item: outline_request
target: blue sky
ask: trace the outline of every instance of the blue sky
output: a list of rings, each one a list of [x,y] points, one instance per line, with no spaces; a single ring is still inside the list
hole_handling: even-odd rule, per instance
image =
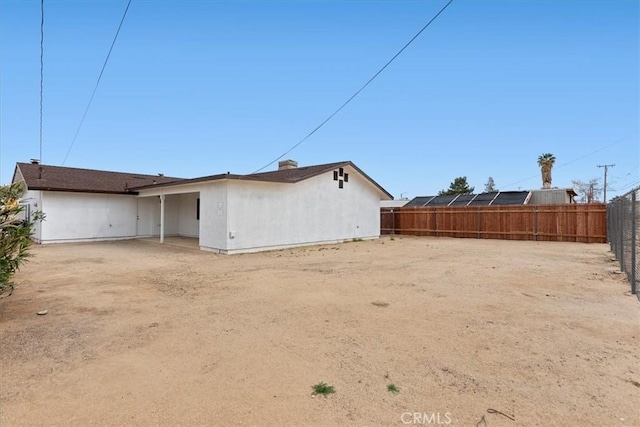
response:
[[[548,151],[556,156],[552,185],[567,188],[572,181],[603,177],[599,164],[611,164],[608,198],[640,185],[639,100],[639,2],[632,0],[555,0],[515,1],[457,0],[363,92],[314,135],[285,157],[306,165],[351,160],[396,197],[434,194],[459,176],[467,176],[470,184],[481,191],[490,175],[500,190],[534,189],[542,186],[536,157]],[[381,68],[447,1],[163,1],[133,0],[94,100],[65,166],[190,177],[226,172],[251,173],[286,151],[324,120]],[[72,142],[127,3],[123,0],[95,1],[45,0],[43,164],[61,165]],[[36,0],[1,0],[0,5],[0,183],[10,183],[15,163],[39,157],[40,2]]]

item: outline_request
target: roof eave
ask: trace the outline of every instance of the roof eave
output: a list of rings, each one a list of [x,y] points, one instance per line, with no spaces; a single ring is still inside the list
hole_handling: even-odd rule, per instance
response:
[[[74,193],[81,193],[102,194],[125,195],[136,195],[139,193],[136,191],[113,191],[97,190],[75,189],[61,188],[41,186],[35,186],[27,188],[30,190],[37,191],[69,192]]]
[[[150,184],[142,186],[130,187],[133,190],[146,190],[154,188],[175,186],[216,181],[227,179],[239,179],[240,175],[228,174],[218,174],[220,175],[215,175],[190,179],[184,179],[162,183]]]

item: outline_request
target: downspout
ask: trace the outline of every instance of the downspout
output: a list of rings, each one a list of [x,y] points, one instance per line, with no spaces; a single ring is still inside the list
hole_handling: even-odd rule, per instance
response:
[[[161,190],[160,200],[161,204],[160,221],[160,243],[164,243],[165,218],[165,196]]]

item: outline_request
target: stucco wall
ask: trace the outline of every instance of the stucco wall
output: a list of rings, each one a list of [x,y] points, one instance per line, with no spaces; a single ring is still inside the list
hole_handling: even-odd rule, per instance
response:
[[[160,200],[156,197],[146,197],[144,198],[138,198],[137,229],[137,236],[145,237],[146,236],[155,236],[159,235],[160,213]]]
[[[199,237],[199,221],[196,214],[197,200],[199,197],[199,193],[190,193],[178,196],[179,207],[178,210],[178,233],[180,236],[193,237]]]
[[[165,197],[165,236],[175,236],[179,234],[179,219],[180,199],[181,195],[169,195]]]
[[[379,237],[380,227],[380,196],[370,183],[351,168],[344,168],[350,178],[342,189],[338,188],[338,182],[334,181],[332,171],[294,184],[273,183],[235,180],[229,182],[228,203],[228,229],[226,250],[230,253],[316,243],[373,238]]]
[[[165,195],[165,236],[175,236],[198,237],[199,233],[199,222],[196,218],[196,201],[198,197],[198,193],[191,193],[187,194],[173,194]],[[137,236],[159,236],[160,232],[160,200],[158,196],[146,196],[138,198],[138,219]]]
[[[227,192],[228,182],[225,180],[204,184],[200,190],[200,226],[199,230],[200,240],[199,240],[201,249],[216,251],[224,251],[227,246]]]
[[[41,191],[37,191],[29,190],[24,193],[22,198],[21,203],[29,206],[28,210],[31,215],[29,219],[33,219],[33,214],[38,211],[42,210],[41,205]],[[42,242],[41,241],[42,229],[42,222],[37,220],[34,224],[34,231],[32,239],[38,243]]]
[[[28,208],[26,208],[32,217],[34,212],[41,210],[41,191],[26,190],[21,199],[20,203],[24,205],[28,205]],[[32,239],[38,243],[42,242],[41,241],[41,230],[42,226],[40,222],[34,222],[34,231]],[[26,186],[24,179],[19,169],[16,168],[12,183],[18,182],[22,182]]]
[[[42,224],[41,243],[47,243],[71,241],[98,240],[126,238],[130,238],[136,236],[136,224],[137,202],[136,198],[128,195],[115,195],[80,193],[56,192],[47,191],[42,193],[42,211],[46,214],[46,219]]]

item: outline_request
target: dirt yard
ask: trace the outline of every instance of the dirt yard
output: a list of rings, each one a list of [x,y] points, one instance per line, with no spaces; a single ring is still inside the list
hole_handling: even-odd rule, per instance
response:
[[[144,241],[36,246],[32,260],[17,274],[15,294],[0,301],[0,426],[164,425],[169,426],[224,425],[414,425],[497,426],[640,426],[640,304],[612,261],[607,245],[435,238],[387,237],[377,240],[254,254],[226,256]],[[335,394],[312,397],[312,386],[320,382],[335,386]],[[400,390],[396,394],[387,390],[391,383]]]

